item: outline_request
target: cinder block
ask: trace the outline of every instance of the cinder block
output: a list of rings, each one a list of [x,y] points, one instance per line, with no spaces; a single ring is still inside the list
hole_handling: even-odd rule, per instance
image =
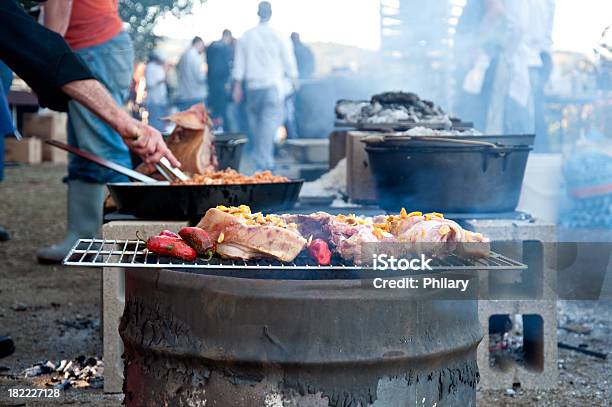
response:
[[[120,319],[123,313],[125,301],[125,290],[124,269],[119,268],[104,268],[102,275],[102,317],[103,347],[105,367],[104,374],[104,392],[109,393],[121,393],[123,382],[123,362],[121,358],[123,351],[123,345],[118,330]],[[147,236],[154,235],[165,229],[175,231],[188,224],[186,222],[146,221],[117,221],[104,224],[102,233],[104,239],[136,239],[136,232],[141,236]]]
[[[556,226],[552,223],[535,220],[528,221],[506,220],[472,220],[466,222],[466,228],[482,233],[490,238],[494,250],[511,258],[521,261],[529,266],[528,270],[520,271],[504,271],[492,273],[480,280],[482,299],[509,300],[552,300],[557,298],[556,249]]]
[[[480,277],[481,297],[479,304],[479,316],[485,335],[478,349],[478,360],[481,376],[480,387],[491,389],[511,388],[515,383],[520,383],[522,388],[547,389],[555,387],[558,380],[557,355],[557,320],[556,311],[557,289],[556,260],[556,226],[551,223],[538,220],[472,220],[467,222],[467,228],[482,233],[491,238],[494,250],[528,265],[528,269],[521,271],[501,271],[493,272]],[[504,370],[489,367],[489,316],[502,314],[539,315],[542,319],[542,340],[541,347],[534,357],[541,358],[541,370],[514,365]]]
[[[479,301],[479,316],[485,335],[479,346],[477,357],[481,380],[479,386],[488,389],[504,389],[511,388],[518,383],[522,388],[531,389],[551,389],[556,387],[559,377],[557,362],[558,355],[557,336],[556,301]],[[531,337],[529,353],[531,357],[530,364],[526,367],[512,364],[503,370],[497,367],[489,367],[489,319],[491,315],[517,315],[536,315],[542,318],[541,332],[537,332],[541,327],[530,328],[524,321],[524,328],[525,342]]]

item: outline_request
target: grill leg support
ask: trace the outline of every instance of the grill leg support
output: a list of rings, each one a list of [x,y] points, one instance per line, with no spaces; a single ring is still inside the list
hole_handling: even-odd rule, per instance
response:
[[[550,389],[556,387],[558,380],[557,321],[556,304],[557,281],[554,269],[556,254],[554,243],[556,239],[556,229],[554,224],[540,221],[484,220],[467,221],[467,228],[485,234],[491,238],[495,250],[528,264],[529,269],[521,272],[492,272],[487,276],[481,277],[481,287],[485,287],[481,294],[481,298],[489,298],[479,301],[479,318],[485,335],[478,348],[477,358],[481,376],[480,387],[487,389],[507,389],[520,384],[521,388],[538,389]],[[490,367],[489,336],[490,316],[495,315],[512,315],[523,314],[524,348],[526,352],[526,360],[522,366],[512,362],[500,366]]]
[[[104,375],[104,393],[122,393],[124,367],[121,357],[123,350],[123,344],[118,332],[119,322],[124,310],[125,285],[124,274],[124,269],[110,268],[104,268],[102,275],[102,305],[103,349],[105,366]],[[187,224],[183,222],[124,221],[107,222],[103,227],[103,238],[108,240],[119,239],[136,239],[136,233],[143,237],[154,235],[165,229],[176,231]]]

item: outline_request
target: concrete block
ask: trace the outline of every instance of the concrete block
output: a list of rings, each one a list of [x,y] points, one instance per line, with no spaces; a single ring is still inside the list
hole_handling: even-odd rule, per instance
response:
[[[528,265],[528,269],[523,271],[505,271],[492,273],[487,276],[487,281],[481,281],[481,286],[486,288],[482,293],[481,298],[513,300],[521,299],[530,300],[557,299],[556,251],[556,226],[552,223],[535,220],[526,221],[510,220],[471,220],[466,222],[466,228],[482,233],[491,239],[493,250],[509,257],[523,262]]]
[[[557,363],[558,358],[557,335],[556,301],[479,301],[479,316],[485,335],[479,346],[477,357],[481,380],[479,386],[488,389],[508,389],[519,383],[521,388],[532,389],[551,389],[556,387],[559,375]],[[502,367],[490,367],[489,360],[489,319],[491,315],[507,315],[522,314],[524,319],[523,331],[527,358],[527,366],[521,366],[511,363]],[[525,318],[526,315],[535,317]],[[541,317],[541,323],[537,321]]]
[[[466,222],[467,228],[482,233],[491,238],[494,250],[526,264],[529,269],[522,271],[496,271],[480,277],[481,297],[479,304],[479,316],[485,335],[478,349],[478,361],[481,377],[480,387],[490,389],[501,389],[510,388],[518,382],[522,388],[541,389],[555,388],[558,380],[557,355],[557,324],[556,311],[557,289],[556,258],[556,226],[552,223],[539,220],[472,220]],[[502,369],[489,367],[489,319],[491,315],[506,315],[518,314],[539,316],[541,324],[537,322],[539,317],[527,317],[524,328],[525,339],[530,359],[527,367],[512,364]]]
[[[125,290],[124,285],[124,269],[110,268],[104,268],[102,274],[102,317],[103,347],[105,367],[104,378],[104,392],[109,393],[121,393],[123,382],[123,362],[121,358],[123,351],[123,344],[118,332],[119,323],[124,309]],[[187,224],[186,222],[148,221],[115,221],[104,225],[102,231],[102,239],[136,239],[136,232],[141,236],[154,235],[165,229],[176,231]]]
[[[469,229],[476,229],[484,231],[486,230],[491,240],[498,241],[537,240],[545,242],[552,242],[556,241],[556,226],[554,223],[543,221],[536,219],[522,220],[500,219],[475,219],[473,220],[467,220],[466,223]]]

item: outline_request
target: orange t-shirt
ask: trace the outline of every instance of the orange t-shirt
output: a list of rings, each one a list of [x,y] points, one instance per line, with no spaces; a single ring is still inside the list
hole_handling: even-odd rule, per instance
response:
[[[122,29],[123,24],[118,13],[118,0],[74,0],[68,29],[65,35],[65,39],[72,49],[76,50],[87,47],[98,45],[109,40],[118,34]]]

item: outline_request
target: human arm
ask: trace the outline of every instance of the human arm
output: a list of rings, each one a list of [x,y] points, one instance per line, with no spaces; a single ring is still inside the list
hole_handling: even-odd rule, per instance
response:
[[[62,86],[70,81],[95,78],[90,70],[77,55],[73,53],[60,35],[44,27],[31,18],[15,0],[1,0],[0,5],[0,58],[30,86],[37,95],[40,105],[56,110],[65,111],[70,98],[61,90]]]
[[[44,4],[44,25],[49,29],[56,32],[63,37],[65,35],[69,25],[73,0],[47,0]]]
[[[175,167],[181,165],[167,147],[159,131],[131,117],[123,108],[116,104],[114,100],[103,85],[95,80],[89,79],[70,82],[63,86],[62,90],[72,98],[96,114],[118,132],[128,147],[142,158],[144,162],[150,165],[156,163],[163,157],[167,157]]]

